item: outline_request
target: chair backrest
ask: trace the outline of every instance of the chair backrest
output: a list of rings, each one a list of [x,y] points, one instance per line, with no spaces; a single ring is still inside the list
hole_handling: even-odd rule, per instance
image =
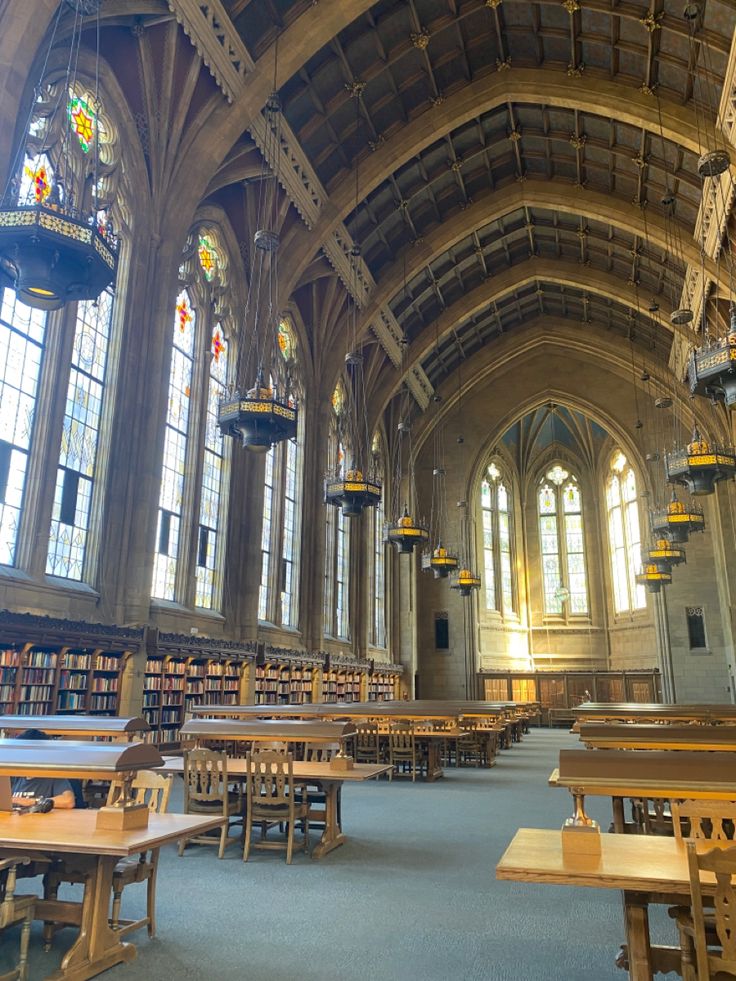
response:
[[[227,771],[227,757],[225,753],[202,748],[184,752],[185,809],[189,803],[202,804],[226,803],[228,794]]]
[[[403,722],[392,723],[390,730],[390,744],[393,751],[399,750],[412,751],[414,746],[414,729],[411,724]]]
[[[362,748],[369,749],[375,748],[378,742],[379,732],[378,724],[370,722],[361,723],[356,726],[355,736],[356,744]]]
[[[339,743],[307,743],[304,744],[304,760],[312,762],[329,762],[339,752],[340,748]]]
[[[695,943],[698,981],[712,981],[723,974],[736,974],[736,933],[733,922],[733,911],[736,906],[736,891],[733,880],[736,875],[736,847],[722,848],[718,846],[699,855],[697,842],[690,840],[687,844],[688,864],[690,879],[691,903]],[[702,871],[712,873],[716,880],[716,889],[714,898],[715,928],[720,950],[709,950],[705,919],[701,875]]]
[[[289,803],[290,797],[288,791],[292,784],[293,776],[293,755],[270,750],[264,750],[249,754],[246,759],[247,781],[247,793],[249,804],[261,804],[270,806],[285,805]]]
[[[133,798],[136,803],[145,804],[151,812],[161,814],[167,811],[173,779],[173,775],[165,776],[154,771],[143,770],[138,772],[132,783]],[[121,797],[124,789],[122,782],[113,781],[110,786],[106,802],[108,806],[115,804]]]
[[[733,841],[736,837],[736,802],[713,800],[694,800],[671,801],[671,810],[675,837],[681,841],[684,837],[695,839],[708,839],[716,841]]]

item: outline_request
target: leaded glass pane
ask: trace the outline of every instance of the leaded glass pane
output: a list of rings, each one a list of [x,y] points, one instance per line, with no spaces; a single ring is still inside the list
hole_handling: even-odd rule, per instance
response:
[[[374,645],[382,648],[386,646],[385,603],[385,551],[386,547],[383,536],[384,513],[382,500],[374,510],[373,523],[374,553],[374,608],[373,641]]]
[[[164,438],[164,449],[159,504],[159,512],[151,596],[167,600],[175,600],[177,562],[179,551],[179,535],[189,430],[191,388],[196,320],[187,293],[183,290],[177,299],[174,321],[172,358],[170,367],[167,414]]]
[[[493,549],[493,512],[488,508],[483,508],[482,513],[483,539],[484,570],[483,581],[485,592],[486,608],[492,610],[497,608],[495,588],[495,567]]]
[[[113,306],[113,299],[110,291],[104,291],[97,302],[85,301],[78,304],[66,405],[62,426],[61,446],[51,521],[46,570],[48,574],[76,580],[83,578],[98,441],[103,402],[106,366]]]
[[[337,512],[336,529],[337,546],[336,551],[336,568],[337,572],[336,585],[336,614],[337,636],[341,639],[349,639],[349,611],[348,594],[349,572],[349,529],[348,522],[340,508]]]
[[[284,491],[283,530],[282,553],[283,570],[281,594],[281,621],[283,626],[295,627],[297,623],[296,598],[296,568],[298,557],[297,524],[297,483],[298,445],[296,441],[289,441],[286,445]]]
[[[267,454],[265,465],[264,495],[261,546],[262,559],[261,568],[261,579],[259,593],[259,619],[268,620],[270,590],[269,586],[271,567],[271,537],[273,513],[273,464],[275,453],[272,451]]]
[[[641,560],[641,542],[636,481],[635,473],[621,451],[616,451],[611,460],[611,470],[606,489],[609,522],[609,541],[614,599],[614,606],[617,613],[644,608],[646,604],[645,588],[635,583]]]
[[[7,466],[3,464],[4,486],[0,485],[0,564],[13,566],[23,501],[27,466],[33,428],[35,406],[42,361],[46,316],[42,311],[32,309],[18,302],[14,291],[5,288],[0,295],[0,451],[7,461]]]
[[[554,514],[556,511],[556,499],[554,490],[550,486],[545,484],[540,490],[539,495],[539,510],[541,514]]]
[[[205,425],[202,482],[200,494],[200,509],[195,576],[195,606],[213,610],[218,604],[220,589],[219,577],[222,563],[219,551],[221,547],[220,533],[223,483],[226,470],[225,445],[217,423],[219,400],[224,395],[227,376],[228,345],[223,336],[221,325],[217,323],[211,337],[209,372]]]

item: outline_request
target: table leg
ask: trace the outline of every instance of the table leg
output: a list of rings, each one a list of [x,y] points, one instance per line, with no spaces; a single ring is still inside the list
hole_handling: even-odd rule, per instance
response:
[[[430,739],[426,741],[427,745],[427,781],[431,782],[443,776],[442,764],[439,744],[434,740]]]
[[[614,832],[622,834],[625,833],[625,822],[624,799],[620,797],[613,797],[612,800],[613,820]]]
[[[652,981],[653,974],[648,917],[648,906],[646,902],[642,902],[641,897],[634,893],[623,891],[623,901],[628,957],[628,968],[631,981]]]
[[[62,960],[61,968],[49,975],[47,981],[84,981],[97,975],[118,963],[132,961],[136,955],[136,947],[129,943],[122,943],[118,934],[109,927],[109,918],[113,873],[118,859],[114,856],[98,856],[95,868],[86,879],[83,898],[79,936]]]
[[[344,843],[346,839],[338,822],[338,796],[342,781],[322,781],[321,785],[325,795],[325,820],[324,829],[320,841],[312,851],[312,859],[319,859]]]

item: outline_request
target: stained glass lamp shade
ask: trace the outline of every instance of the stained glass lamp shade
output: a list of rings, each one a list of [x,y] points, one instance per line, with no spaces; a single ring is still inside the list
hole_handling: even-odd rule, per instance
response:
[[[347,517],[359,516],[365,507],[375,507],[380,503],[381,495],[381,485],[375,481],[365,476],[360,469],[354,468],[346,472],[344,478],[328,479],[325,484],[325,502],[334,506],[342,508],[343,514]]]
[[[222,434],[241,439],[243,446],[253,452],[265,453],[274,445],[284,440],[295,438],[297,434],[298,416],[296,407],[277,398],[273,389],[265,384],[263,372],[259,371],[256,385],[241,396],[237,391],[219,402],[218,424]]]
[[[388,541],[396,545],[399,553],[406,554],[412,553],[416,545],[421,545],[428,541],[429,537],[428,529],[414,522],[406,507],[402,516],[397,523],[389,525],[387,536]]]
[[[642,572],[636,575],[636,580],[637,584],[645,586],[650,593],[658,593],[663,586],[671,584],[672,580],[671,572],[664,570],[654,563],[647,563],[644,567]]]
[[[693,351],[688,364],[688,380],[691,393],[723,402],[728,408],[732,408],[736,402],[736,309],[732,309],[730,315],[730,328],[726,336]]]
[[[686,561],[686,556],[685,549],[668,541],[665,537],[656,541],[654,545],[648,550],[646,564],[654,564],[662,571],[671,572],[672,567]]]
[[[668,482],[685,485],[693,496],[705,496],[715,492],[715,483],[721,480],[733,478],[736,473],[736,453],[732,447],[722,446],[712,444],[701,436],[696,425],[693,431],[691,442],[683,449],[677,450],[665,455],[665,466]]]
[[[431,570],[435,579],[447,578],[451,572],[457,570],[459,562],[457,556],[452,554],[440,543],[432,552],[428,562],[428,566]]]
[[[704,530],[705,526],[704,515],[702,509],[694,505],[686,506],[684,502],[679,501],[673,491],[673,496],[667,507],[653,512],[651,518],[652,529],[655,534],[666,536],[671,542],[679,544],[687,542],[691,533]]]
[[[466,597],[470,596],[473,591],[479,589],[481,584],[480,578],[467,568],[464,568],[459,571],[455,580],[450,587],[459,591],[461,596]]]
[[[112,235],[109,224],[98,221],[95,208],[83,214],[71,205],[44,154],[33,159],[29,158],[25,166],[18,196],[10,204],[6,201],[0,209],[0,268],[12,283],[20,300],[28,306],[43,310],[56,310],[71,301],[94,300],[114,281],[117,267],[117,244]],[[94,108],[82,98],[74,96],[69,99],[66,109],[68,125],[86,155],[96,139],[97,117]]]

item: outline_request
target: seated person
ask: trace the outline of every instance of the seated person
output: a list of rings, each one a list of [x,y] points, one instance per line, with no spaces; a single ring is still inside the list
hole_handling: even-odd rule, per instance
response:
[[[41,798],[51,798],[54,802],[54,809],[74,809],[76,805],[74,789],[71,782],[67,779],[42,777],[12,777],[11,782],[12,802],[14,806],[29,807],[33,805]],[[15,738],[30,740],[44,740],[48,738],[47,734],[37,729],[30,729],[20,734]]]

